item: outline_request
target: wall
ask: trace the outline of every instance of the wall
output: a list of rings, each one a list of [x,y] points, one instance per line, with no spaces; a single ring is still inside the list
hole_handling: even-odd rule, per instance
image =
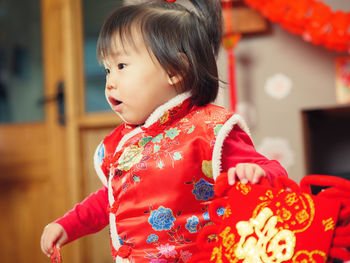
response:
[[[286,31],[276,24],[271,24],[269,33],[243,38],[238,45],[235,51],[236,63],[236,79],[238,102],[250,102],[256,111],[256,120],[255,125],[250,125],[253,140],[256,146],[259,146],[265,137],[280,137],[288,140],[291,148],[294,153],[294,164],[288,168],[289,176],[296,180],[300,180],[305,174],[305,167],[303,149],[303,142],[301,122],[301,110],[305,109],[332,106],[336,105],[335,90],[335,66],[334,62],[336,57],[347,54],[340,54],[306,42],[300,37]],[[264,89],[266,79],[277,73],[281,73],[292,79],[292,88],[290,94],[285,99],[277,100],[269,96]],[[225,51],[221,51],[218,61],[220,75],[223,80],[227,80],[227,64]],[[223,87],[221,94],[218,100],[220,104],[228,105],[227,87]],[[350,5],[347,1],[333,1],[338,6],[331,6],[349,12]]]

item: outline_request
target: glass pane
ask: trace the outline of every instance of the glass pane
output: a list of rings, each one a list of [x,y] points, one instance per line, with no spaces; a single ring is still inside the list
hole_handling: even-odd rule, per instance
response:
[[[84,56],[85,78],[86,110],[87,112],[102,111],[109,110],[109,106],[105,99],[104,93],[105,81],[105,75],[103,67],[98,64],[96,54],[96,47],[99,31],[107,15],[115,8],[123,4],[123,0],[102,0],[98,1],[94,0],[83,0],[84,31]]]
[[[33,121],[40,121],[44,119],[44,108],[40,101],[43,96],[43,78],[41,36],[40,5],[40,0],[23,1],[21,0],[1,0],[0,3],[0,100],[0,123],[26,122]]]

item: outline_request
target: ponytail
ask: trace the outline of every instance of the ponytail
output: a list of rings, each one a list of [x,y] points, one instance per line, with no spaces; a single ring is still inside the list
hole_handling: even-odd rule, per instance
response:
[[[198,14],[200,18],[205,25],[208,36],[212,43],[212,47],[215,54],[217,57],[220,47],[222,38],[223,30],[223,20],[222,13],[221,4],[220,0],[189,0],[198,11]]]

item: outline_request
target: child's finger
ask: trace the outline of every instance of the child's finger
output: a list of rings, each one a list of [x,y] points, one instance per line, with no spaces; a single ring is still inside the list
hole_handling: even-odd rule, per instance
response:
[[[235,168],[232,167],[231,169],[230,167],[227,173],[228,177],[228,181],[229,185],[233,185],[235,182],[235,178],[236,176],[235,172]]]
[[[245,165],[241,164],[239,164],[236,166],[236,170],[235,173],[237,177],[242,184],[246,184],[248,181],[247,176],[246,178]]]

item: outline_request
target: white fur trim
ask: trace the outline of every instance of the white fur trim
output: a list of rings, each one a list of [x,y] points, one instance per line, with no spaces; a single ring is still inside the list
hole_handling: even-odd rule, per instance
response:
[[[115,262],[116,263],[129,263],[131,262],[127,259],[122,258],[118,256],[117,255]]]
[[[190,92],[185,92],[183,93],[178,95],[173,98],[166,103],[160,106],[149,116],[144,125],[145,128],[147,128],[153,124],[161,118],[167,110],[171,109],[180,104],[184,101],[191,96]]]
[[[143,127],[147,128],[153,124],[161,118],[167,110],[171,109],[180,104],[191,96],[189,92],[185,92],[173,98],[166,103],[158,107],[148,118],[143,126]],[[121,245],[119,241],[119,238],[116,225],[116,219],[114,214],[110,213],[109,218],[110,216],[110,233],[114,249],[118,250]],[[137,134],[142,132],[142,127],[138,127],[133,130],[125,135],[119,142],[114,154],[121,150],[126,142],[128,140]],[[114,176],[109,176],[108,183],[108,196],[110,207],[114,204],[115,200],[113,194],[113,190],[111,185],[111,181]],[[128,263],[129,260],[117,257],[115,263]],[[97,169],[96,170],[100,178],[104,182],[99,173]],[[107,179],[104,177],[105,181]],[[96,166],[96,159],[95,164]]]
[[[142,129],[139,127],[136,128],[130,132],[128,133],[124,136],[123,137],[120,141],[116,149],[114,154],[121,150],[127,140],[128,140],[132,137],[141,132],[142,132]]]
[[[186,92],[176,96],[164,104],[158,107],[147,119],[143,127],[147,128],[149,127],[161,118],[167,110],[171,109],[180,104],[192,95],[188,92]],[[116,147],[115,153],[121,150],[126,141],[130,139],[132,137],[141,132],[142,132],[142,128],[138,127],[124,136],[120,141],[117,148]]]
[[[232,130],[235,125],[238,124],[240,128],[244,131],[250,136],[249,128],[245,122],[242,117],[241,118],[238,114],[234,114],[230,119],[228,119],[220,130],[217,136],[213,151],[212,161],[213,177],[215,181],[218,176],[219,176],[222,168],[221,166],[222,164],[222,151],[224,142],[227,137]]]
[[[115,250],[117,250],[119,249],[121,245],[119,241],[119,238],[116,225],[116,219],[114,214],[110,212],[109,216],[110,228],[110,232],[112,243],[113,246]],[[108,193],[109,205],[111,206],[114,204],[115,200],[113,194],[112,183],[111,185],[112,176],[110,176],[108,183]]]
[[[103,185],[107,186],[107,179],[101,168],[99,161],[98,155],[100,147],[102,147],[103,142],[101,142],[96,149],[96,150],[94,154],[94,167],[97,174],[101,181],[102,181]]]

